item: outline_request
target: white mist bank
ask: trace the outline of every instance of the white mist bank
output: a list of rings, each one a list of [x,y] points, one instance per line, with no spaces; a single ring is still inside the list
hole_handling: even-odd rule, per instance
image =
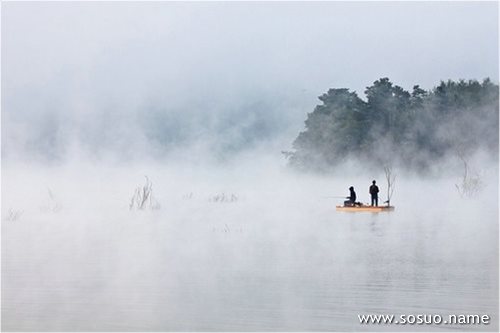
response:
[[[2,170],[2,209],[21,209],[28,215],[38,216],[41,208],[51,200],[49,190],[64,211],[99,215],[102,211],[111,212],[127,209],[135,188],[144,184],[146,175],[152,183],[154,196],[164,210],[189,196],[192,202],[205,202],[218,193],[233,194],[242,200],[256,202],[300,200],[305,203],[322,202],[330,205],[341,203],[343,199],[325,198],[335,196],[348,196],[348,186],[354,186],[359,200],[365,203],[369,202],[368,188],[374,178],[380,188],[380,202],[386,199],[386,181],[382,166],[377,170],[367,169],[353,161],[329,175],[318,175],[296,172],[271,157],[257,157],[249,155],[238,160],[229,160],[227,164],[138,162],[126,164],[98,164],[81,161],[61,165],[45,166],[38,164],[14,164],[4,163]],[[471,198],[461,198],[455,184],[460,184],[463,171],[460,165],[454,164],[455,169],[442,176],[421,177],[396,167],[392,170],[396,175],[396,189],[392,202],[407,207],[424,205],[433,212],[437,207],[461,205],[465,203],[480,202],[492,208],[497,207],[498,175],[496,166],[490,165],[475,169],[481,180],[479,193]],[[445,169],[450,164],[439,167]]]
[[[455,187],[458,177],[422,179],[399,174],[392,202],[397,208],[393,213],[355,214],[335,212],[335,206],[344,200],[324,197],[348,195],[348,186],[354,185],[360,201],[369,202],[368,187],[374,177],[381,188],[381,202],[385,196],[385,184],[380,172],[355,176],[354,170],[326,177],[297,174],[269,159],[254,158],[225,166],[164,164],[154,163],[104,166],[80,162],[56,167],[38,167],[3,164],[2,174],[2,329],[7,330],[81,330],[94,331],[117,330],[361,330],[355,313],[485,313],[493,317],[490,329],[498,326],[498,180],[495,166],[483,172],[484,186],[475,198],[461,198]],[[145,174],[152,181],[153,194],[161,209],[130,212],[129,203],[136,187],[144,184]],[[214,202],[213,197],[223,193],[238,198],[231,202]],[[9,210],[23,212],[17,219],[7,219]]]

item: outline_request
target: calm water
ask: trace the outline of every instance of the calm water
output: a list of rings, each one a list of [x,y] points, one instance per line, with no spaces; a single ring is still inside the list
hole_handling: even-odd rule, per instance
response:
[[[487,314],[494,317],[490,326],[453,328],[498,330],[498,196],[463,201],[455,195],[437,205],[434,198],[410,195],[412,186],[401,184],[398,194],[412,198],[406,204],[399,202],[393,213],[336,213],[334,207],[335,202],[302,193],[292,195],[285,189],[275,189],[271,194],[258,196],[255,191],[247,193],[234,203],[211,203],[204,197],[195,195],[191,200],[178,199],[163,205],[160,211],[130,212],[120,205],[88,209],[67,207],[58,213],[26,213],[17,221],[2,221],[2,329],[8,331],[77,331],[198,331],[277,331],[388,330],[449,330],[450,326],[361,326],[357,314]]]

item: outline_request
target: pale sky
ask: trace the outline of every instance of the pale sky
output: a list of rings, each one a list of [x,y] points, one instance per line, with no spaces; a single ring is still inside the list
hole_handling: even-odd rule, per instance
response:
[[[205,113],[225,115],[260,104],[284,123],[278,130],[289,128],[300,129],[306,116],[318,102],[315,98],[331,88],[350,88],[363,97],[364,88],[383,76],[409,90],[417,83],[427,90],[447,79],[481,79],[488,77],[498,83],[498,2],[442,2],[257,2],[219,3],[117,2],[6,2],[2,2],[2,112],[4,139],[8,137],[11,126],[41,126],[49,114],[57,119],[70,119],[73,127],[84,123],[87,129],[93,119],[125,119],[130,115],[153,109],[167,109],[178,118],[185,114],[192,119]]]

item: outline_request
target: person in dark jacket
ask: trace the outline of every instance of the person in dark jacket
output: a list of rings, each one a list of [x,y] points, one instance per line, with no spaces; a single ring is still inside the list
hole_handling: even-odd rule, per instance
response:
[[[350,199],[345,201],[344,202],[344,206],[350,207],[355,206],[356,198],[356,194],[354,190],[354,187],[351,186],[349,189],[350,193],[350,196],[345,198]]]
[[[379,189],[377,185],[375,179],[374,181],[373,179],[372,184],[369,189],[369,193],[371,194],[371,206],[374,206],[374,202],[376,207],[377,205],[378,207],[378,197]]]

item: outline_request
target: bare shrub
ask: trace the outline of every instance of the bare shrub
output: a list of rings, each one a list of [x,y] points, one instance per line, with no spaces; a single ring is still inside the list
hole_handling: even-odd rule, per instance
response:
[[[462,176],[459,183],[454,185],[462,198],[470,198],[474,196],[479,193],[482,188],[483,184],[481,180],[481,176],[477,172],[473,171],[469,164],[468,160],[463,151],[459,149],[458,156],[463,164],[463,171]]]
[[[129,207],[130,210],[141,210],[150,209],[154,210],[156,209],[160,209],[161,207],[159,203],[153,196],[152,183],[146,175],[145,177],[146,181],[145,184],[136,188],[130,202]]]
[[[222,193],[214,195],[210,197],[209,198],[209,202],[213,202],[215,203],[219,202],[222,203],[222,202],[226,203],[230,202],[234,202],[238,201],[238,196],[232,193],[227,195],[225,193]]]
[[[243,228],[241,227],[234,227],[230,228],[228,224],[226,222],[223,227],[214,227],[212,228],[212,232],[229,233],[233,232],[236,233],[241,233],[243,232]]]
[[[193,193],[191,192],[189,193],[187,193],[182,196],[182,199],[185,200],[189,200],[193,198]]]
[[[61,204],[59,202],[53,192],[49,187],[48,190],[48,196],[44,205],[39,208],[43,212],[55,213],[59,212],[62,208]]]
[[[385,165],[384,168],[385,177],[387,182],[387,201],[384,202],[389,206],[390,206],[390,202],[394,192],[395,187],[396,175],[393,171],[393,167],[390,165]]]
[[[11,209],[9,209],[9,211],[7,215],[4,219],[4,220],[9,221],[16,221],[20,219],[24,212],[23,210]]]

